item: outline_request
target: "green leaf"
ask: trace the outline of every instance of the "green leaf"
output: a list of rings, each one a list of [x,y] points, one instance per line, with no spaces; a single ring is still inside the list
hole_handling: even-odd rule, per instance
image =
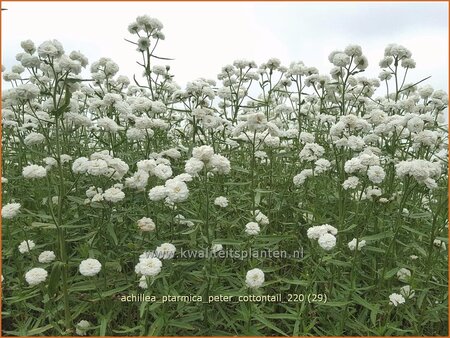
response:
[[[258,314],[254,314],[254,318],[261,322],[263,324],[267,327],[271,328],[271,329],[284,336],[289,336],[286,333],[277,327],[271,322],[260,315]]]
[[[383,277],[383,278],[387,280],[388,279],[392,278],[399,270],[399,268],[397,267],[395,268],[394,268],[386,272],[385,273]]]
[[[53,264],[48,283],[48,293],[51,298],[56,292],[60,280],[61,272],[63,268],[64,264],[61,262],[57,261],[53,263]]]
[[[108,232],[113,240],[115,245],[118,245],[118,239],[115,232],[114,227],[115,226],[111,223],[108,223],[107,227],[106,227]]]
[[[371,304],[367,301],[355,293],[352,298],[358,304],[372,311],[378,311],[378,306],[376,305]]]
[[[36,228],[51,229],[55,229],[57,228],[55,224],[53,223],[47,223],[37,222],[33,222],[32,221],[31,226]]]
[[[321,306],[338,307],[346,306],[347,305],[352,303],[349,301],[329,301],[331,302],[321,303]]]
[[[244,242],[239,240],[225,239],[216,239],[211,242],[214,244],[231,245],[243,245],[244,243]]]
[[[362,240],[371,241],[375,241],[386,238],[390,238],[394,236],[393,232],[389,230],[389,231],[382,232],[374,235],[365,236],[360,239]]]
[[[48,325],[42,327],[36,328],[33,329],[27,332],[27,335],[32,336],[36,335],[40,335],[44,332],[45,332],[50,329],[54,327],[53,326],[52,324],[48,324]]]
[[[148,331],[147,336],[158,336],[161,331],[162,328],[164,323],[164,318],[162,317],[157,317],[157,318],[152,324]]]

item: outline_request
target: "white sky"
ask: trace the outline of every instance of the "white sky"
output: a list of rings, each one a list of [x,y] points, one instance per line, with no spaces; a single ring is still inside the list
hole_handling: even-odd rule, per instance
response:
[[[120,65],[120,73],[131,77],[135,73],[139,75],[142,69],[134,62],[140,58],[133,45],[125,42],[123,38],[132,38],[126,27],[139,15],[147,14],[160,20],[164,25],[165,41],[160,42],[155,55],[177,59],[163,64],[170,63],[176,81],[183,86],[188,81],[201,77],[216,79],[221,67],[239,58],[254,60],[259,64],[271,57],[278,57],[286,67],[292,61],[304,61],[306,65],[317,67],[322,74],[328,74],[331,66],[327,59],[329,53],[336,49],[342,49],[352,42],[362,46],[363,52],[369,59],[369,67],[364,76],[375,76],[379,73],[378,62],[383,55],[385,46],[390,43],[399,43],[410,49],[418,65],[410,74],[406,82],[417,81],[429,75],[433,77],[426,82],[437,89],[448,90],[448,2],[399,3],[389,2],[370,3],[364,2],[322,3],[306,2],[187,2],[19,2],[2,1],[2,7],[9,9],[2,12],[2,64],[8,68],[17,63],[14,56],[21,51],[20,42],[30,38],[38,45],[47,39],[57,39],[62,43],[67,53],[73,50],[79,50],[88,57],[90,63],[104,56],[111,58]]]

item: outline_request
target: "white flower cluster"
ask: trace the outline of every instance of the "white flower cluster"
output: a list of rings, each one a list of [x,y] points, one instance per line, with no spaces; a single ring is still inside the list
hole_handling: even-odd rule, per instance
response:
[[[9,219],[11,219],[17,216],[19,213],[21,207],[20,203],[8,203],[2,207],[1,214],[2,212],[2,218]]]
[[[356,250],[360,251],[365,245],[366,247],[366,241],[364,240],[359,240],[355,238],[353,239],[348,244],[348,246],[351,251],[355,251]]]
[[[338,232],[336,228],[328,224],[323,225],[310,227],[307,231],[307,236],[309,239],[313,239],[318,241],[319,246],[323,249],[327,251],[331,250],[335,247],[336,243],[336,236]]]
[[[229,174],[231,167],[229,160],[223,156],[215,153],[212,147],[207,145],[204,145],[199,147],[195,147],[192,152],[192,157],[186,161],[185,168],[185,172],[193,176],[198,176],[199,172],[206,168],[213,173],[224,174]]]
[[[79,272],[84,276],[88,276],[88,277],[97,275],[100,271],[102,267],[101,263],[96,259],[89,258],[89,259],[84,260],[80,263],[79,268]]]
[[[439,178],[441,174],[441,165],[437,162],[432,162],[420,159],[414,159],[416,160],[402,161],[396,165],[396,173],[398,177],[402,178],[406,176],[412,176],[416,181],[425,185],[430,189],[433,189],[437,187],[437,182],[434,180]]]
[[[250,288],[255,289],[260,288],[263,284],[265,280],[265,276],[263,271],[257,268],[251,270],[249,270],[246,275],[246,281],[245,279],[246,285]]]
[[[107,150],[98,152],[92,154],[89,159],[85,157],[81,157],[76,159],[72,165],[72,172],[75,174],[86,174],[94,176],[103,176],[110,177],[116,180],[121,180],[129,170],[128,164],[119,158],[115,158],[109,154]]]

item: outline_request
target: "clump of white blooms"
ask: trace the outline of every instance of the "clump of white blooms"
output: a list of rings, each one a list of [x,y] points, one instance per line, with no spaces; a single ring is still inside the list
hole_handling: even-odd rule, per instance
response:
[[[56,259],[56,256],[54,252],[52,251],[44,251],[39,255],[38,260],[41,263],[50,263]]]
[[[401,304],[403,304],[405,303],[405,299],[401,294],[393,293],[389,296],[389,304],[390,304],[396,307]]]
[[[260,230],[259,224],[255,222],[250,222],[245,225],[245,232],[249,235],[255,235],[259,234]]]
[[[46,169],[44,167],[37,165],[30,165],[28,166],[23,168],[22,174],[24,178],[29,179],[37,179],[46,177],[47,173]]]
[[[151,277],[155,276],[160,273],[162,265],[162,263],[158,258],[154,257],[150,257],[148,258],[144,258],[140,259],[139,263],[135,266],[135,272],[144,276],[151,276]]]
[[[437,162],[432,162],[424,160],[418,159],[414,159],[416,160],[402,161],[396,165],[396,173],[398,177],[402,178],[406,176],[413,177],[416,181],[425,185],[430,189],[437,187],[435,180],[437,178],[441,175],[441,164]]]
[[[439,239],[435,239],[433,242],[434,246],[438,248],[443,251],[447,250],[446,249],[446,243],[443,241]]]
[[[104,201],[105,200],[114,203],[116,203],[123,200],[125,198],[125,194],[121,189],[114,187],[107,189],[103,194]]]
[[[91,326],[91,324],[89,321],[85,320],[82,320],[78,322],[75,327],[76,331],[76,334],[82,336],[86,335],[87,332]]]
[[[215,197],[214,204],[220,207],[225,208],[228,206],[228,202],[229,203],[227,198],[222,196],[220,196],[216,198]]]
[[[214,254],[223,250],[223,248],[222,244],[213,244],[211,247],[211,252]]]
[[[414,297],[415,296],[415,292],[411,287],[410,285],[405,285],[400,288],[400,294],[406,299],[410,299]]]
[[[398,272],[397,273],[397,277],[400,281],[405,282],[407,282],[411,276],[411,271],[405,268],[400,268]]]
[[[155,252],[155,256],[160,259],[170,259],[174,258],[176,250],[176,248],[173,244],[169,243],[164,243],[162,244],[156,248]]]
[[[101,263],[96,259],[89,258],[89,259],[84,260],[80,263],[79,268],[79,272],[84,276],[88,276],[88,277],[97,275],[100,271],[102,267]]]
[[[331,250],[335,247],[336,243],[336,237],[331,234],[327,233],[319,237],[318,242],[319,246],[323,249],[327,251]]]
[[[156,228],[156,226],[154,222],[151,218],[145,217],[144,217],[137,221],[138,228],[142,231],[145,232],[150,232],[155,230]]]
[[[139,280],[139,287],[143,289],[147,289],[148,287],[147,279],[146,276],[142,275]]]
[[[262,286],[265,280],[265,276],[263,271],[257,268],[254,269],[250,270],[249,270],[246,275],[246,281],[245,279],[246,284],[249,288],[256,289]]]
[[[328,224],[323,225],[310,227],[307,231],[307,237],[310,239],[316,240],[321,248],[327,251],[331,250],[335,247],[336,243],[336,236],[338,232],[336,228]]]
[[[26,241],[21,242],[19,246],[18,247],[20,253],[27,253],[32,250],[35,246],[35,245],[34,241],[30,240],[26,240]]]
[[[32,269],[28,271],[25,275],[25,279],[30,286],[34,286],[39,284],[45,281],[48,275],[47,271],[45,269],[41,268],[32,268]]]
[[[256,222],[261,225],[268,225],[270,222],[268,217],[259,210],[255,210],[254,215]]]
[[[9,219],[11,219],[17,216],[19,213],[21,206],[21,204],[19,203],[8,203],[2,207],[2,212],[1,210],[2,216],[2,218]]]
[[[355,238],[353,239],[348,244],[348,246],[351,251],[355,251],[357,249],[359,251],[366,245],[366,241],[364,240],[358,240]]]

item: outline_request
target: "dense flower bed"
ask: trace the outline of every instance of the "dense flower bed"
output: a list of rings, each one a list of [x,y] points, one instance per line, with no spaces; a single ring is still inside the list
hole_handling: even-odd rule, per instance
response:
[[[141,15],[128,28],[143,71],[142,76],[119,76],[119,66],[109,57],[90,63],[90,75],[85,76],[88,59],[77,50],[67,54],[60,42],[51,39],[37,46],[31,41],[23,41],[16,65],[2,74],[10,88],[2,92],[2,246],[3,332],[7,335],[426,335],[447,335],[447,204],[447,94],[414,77],[415,63],[408,48],[394,44],[387,45],[377,80],[362,76],[369,63],[360,46],[352,45],[328,55],[332,67],[328,75],[298,61],[284,67],[276,57],[258,66],[255,62],[241,59],[223,67],[216,80],[197,79],[180,88],[154,48],[165,38],[159,20]],[[125,301],[129,295],[147,297],[148,301]]]

